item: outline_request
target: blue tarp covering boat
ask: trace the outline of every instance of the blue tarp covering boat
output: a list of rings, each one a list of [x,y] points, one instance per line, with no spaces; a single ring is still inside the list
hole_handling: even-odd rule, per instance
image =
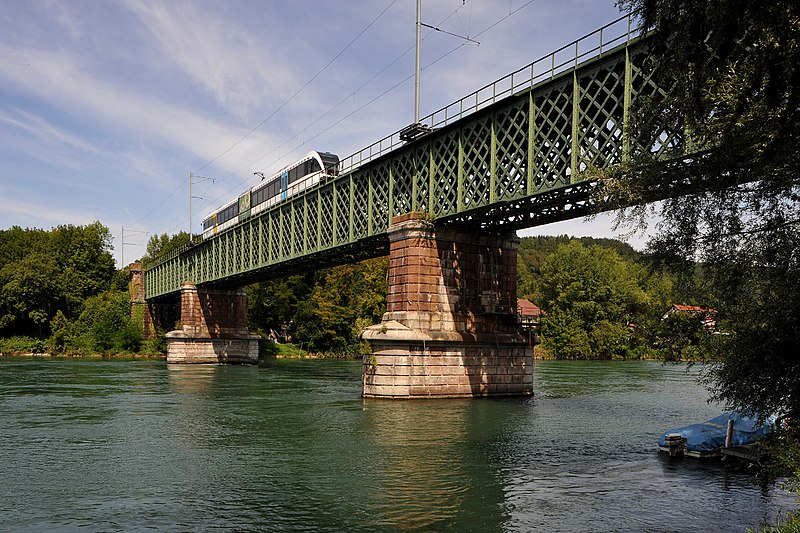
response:
[[[774,423],[773,417],[761,423],[756,418],[744,417],[735,413],[724,413],[703,423],[693,424],[666,431],[658,440],[658,448],[673,455],[683,454],[694,457],[708,457],[720,455],[720,449],[726,445],[726,436],[729,420],[733,420],[733,432],[730,447],[738,447],[750,445],[771,431]]]

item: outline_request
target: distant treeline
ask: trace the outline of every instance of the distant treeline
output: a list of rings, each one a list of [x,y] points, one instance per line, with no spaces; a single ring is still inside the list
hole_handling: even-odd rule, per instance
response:
[[[518,296],[531,300],[546,312],[541,324],[542,345],[538,353],[546,357],[598,359],[628,359],[651,358],[668,360],[705,358],[707,346],[719,331],[710,329],[703,314],[674,313],[661,320],[674,302],[712,308],[715,298],[702,281],[702,269],[697,265],[683,265],[689,268],[671,269],[657,265],[653,258],[639,253],[623,242],[609,239],[573,239],[562,237],[523,237],[519,251]],[[368,349],[357,337],[364,327],[378,322],[385,309],[387,260],[383,258],[260,283],[249,288],[249,307],[251,328],[278,342],[291,342],[311,352],[342,355],[357,355]]]
[[[565,237],[523,237],[519,251],[518,296],[531,300],[544,310],[540,331],[543,343],[538,352],[545,357],[618,359],[623,358],[696,359],[704,357],[704,347],[720,331],[710,330],[699,315],[677,313],[661,319],[673,303],[714,307],[713,291],[704,286],[699,265],[677,271],[658,266],[650,256],[638,253],[625,243],[608,239],[572,239]],[[163,351],[164,341],[142,343],[140,317],[131,320],[127,269],[116,270],[112,259],[110,230],[97,222],[86,226],[60,226],[49,231],[16,227],[0,231],[0,338],[0,351],[45,351],[72,354],[105,354]],[[386,308],[388,259],[380,258],[253,284],[248,289],[250,329],[277,343],[291,343],[308,352],[337,356],[358,356],[369,348],[357,337],[362,328],[379,322]],[[189,238],[184,233],[173,236],[161,235],[151,237],[142,264],[183,245]]]
[[[0,231],[0,335],[5,339],[0,345],[1,352],[44,352],[85,354],[132,353],[142,350],[141,326],[130,319],[127,271],[116,270],[111,252],[111,235],[108,227],[96,222],[85,226],[63,225],[50,230],[13,228]]]
[[[621,241],[610,239],[555,237],[523,237],[520,247],[518,267],[518,294],[538,305],[546,313],[541,321],[541,355],[546,357],[594,359],[636,359],[647,358],[669,360],[706,358],[708,346],[720,332],[717,325],[710,325],[709,314],[680,312],[667,314],[675,302],[713,310],[717,302],[712,285],[705,280],[702,265],[684,263],[663,265],[653,256],[640,253]]]

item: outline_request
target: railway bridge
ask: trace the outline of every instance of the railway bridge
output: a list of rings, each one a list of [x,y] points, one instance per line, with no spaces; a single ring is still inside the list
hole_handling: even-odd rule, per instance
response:
[[[592,194],[598,186],[589,170],[617,165],[643,149],[666,159],[684,151],[682,133],[654,119],[652,141],[640,146],[632,141],[630,114],[638,99],[664,95],[652,80],[653,68],[646,41],[631,17],[624,17],[423,118],[421,123],[393,134],[342,160],[338,176],[292,197],[215,236],[156,262],[143,273],[149,319],[158,321],[159,311],[180,299],[181,329],[168,333],[168,362],[257,362],[257,337],[247,331],[245,284],[291,273],[386,255],[390,257],[387,310],[381,323],[366,329],[361,336],[372,344],[372,354],[364,359],[363,395],[373,397],[437,397],[532,394],[533,384],[533,348],[519,330],[516,312],[516,230],[585,215],[597,206]]]

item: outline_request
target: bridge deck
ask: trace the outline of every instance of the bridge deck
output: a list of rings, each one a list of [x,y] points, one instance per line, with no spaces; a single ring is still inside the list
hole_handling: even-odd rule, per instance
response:
[[[623,18],[423,119],[433,132],[410,143],[401,143],[398,132],[343,160],[339,177],[300,194],[219,235],[149,267],[145,277],[147,299],[179,292],[181,281],[190,280],[198,284],[240,285],[302,268],[318,268],[388,253],[387,228],[392,217],[412,211],[425,211],[438,223],[458,222],[518,229],[586,215],[592,206],[591,193],[596,185],[589,170],[617,165],[639,149],[659,154],[683,149],[682,131],[653,119],[652,124],[638,126],[652,131],[645,146],[632,145],[629,115],[637,100],[664,95],[652,80],[653,69],[645,41],[634,31],[630,18]]]

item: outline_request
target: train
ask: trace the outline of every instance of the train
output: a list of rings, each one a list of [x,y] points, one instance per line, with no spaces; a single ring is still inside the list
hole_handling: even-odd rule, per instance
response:
[[[244,192],[203,219],[202,224],[204,239],[208,239],[248,218],[269,208],[300,192],[338,175],[339,159],[337,155],[327,152],[311,151],[303,158],[289,165],[268,178],[260,173],[255,173],[262,176],[262,182]]]

